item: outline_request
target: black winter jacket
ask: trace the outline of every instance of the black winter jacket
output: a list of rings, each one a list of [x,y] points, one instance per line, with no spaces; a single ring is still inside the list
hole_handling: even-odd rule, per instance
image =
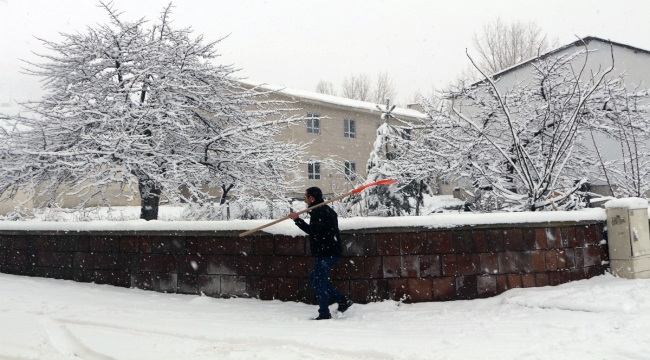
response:
[[[341,256],[342,251],[340,233],[338,226],[337,213],[326,204],[309,212],[310,216],[310,223],[308,224],[303,220],[298,218],[294,221],[297,226],[309,235],[311,251],[312,256],[317,257],[326,257]],[[314,203],[312,206],[318,204]]]

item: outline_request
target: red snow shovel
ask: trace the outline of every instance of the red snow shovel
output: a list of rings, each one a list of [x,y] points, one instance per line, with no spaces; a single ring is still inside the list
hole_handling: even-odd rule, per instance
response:
[[[396,180],[386,179],[385,180],[381,180],[361,186],[337,197],[300,211],[296,214],[302,214],[306,212],[310,211],[316,208],[327,204],[344,198],[353,194],[356,194],[369,187],[379,185],[390,185],[396,183]],[[262,229],[273,225],[283,221],[289,219],[289,215],[274,221],[253,229],[240,234],[238,235],[241,237],[248,235]]]

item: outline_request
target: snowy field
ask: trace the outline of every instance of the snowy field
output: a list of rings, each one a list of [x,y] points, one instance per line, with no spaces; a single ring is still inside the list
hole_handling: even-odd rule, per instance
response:
[[[403,304],[391,301],[354,306],[345,314],[328,321],[310,321],[310,317],[316,315],[316,307],[299,303],[248,299],[219,299],[196,296],[169,294],[68,281],[0,274],[0,359],[250,359],[650,359],[650,280],[624,280],[607,275],[554,287],[514,289],[494,298],[440,303]]]

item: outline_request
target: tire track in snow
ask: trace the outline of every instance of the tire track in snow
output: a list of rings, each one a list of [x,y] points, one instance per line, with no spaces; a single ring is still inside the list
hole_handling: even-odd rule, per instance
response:
[[[206,342],[212,344],[216,347],[239,346],[251,346],[260,348],[269,347],[282,348],[288,346],[306,350],[315,353],[314,358],[318,358],[324,354],[335,355],[337,359],[396,359],[395,355],[379,352],[375,350],[362,350],[356,351],[341,349],[336,349],[314,345],[294,340],[281,338],[273,338],[256,336],[252,337],[235,337],[213,338],[207,336],[182,334],[157,330],[152,330],[136,329],[131,327],[81,320],[74,320],[59,319],[53,320],[65,329],[71,337],[80,343],[64,325],[84,326],[115,330],[140,335],[155,335],[174,338]],[[99,359],[103,360],[112,358],[101,354],[95,353],[105,357],[99,358],[86,358],[89,359]],[[409,359],[419,359],[416,356]]]
[[[607,314],[609,313],[614,314],[621,313],[626,314],[632,312],[628,307],[624,307],[617,309],[605,309],[597,308],[593,309],[585,308],[583,305],[575,306],[564,304],[531,304],[523,302],[515,301],[504,301],[504,304],[506,304],[532,309],[555,310],[573,312],[577,313],[596,314]]]
[[[63,323],[47,317],[43,317],[38,319],[39,322],[45,330],[52,345],[62,354],[76,356],[86,360],[115,360],[114,358],[98,353],[87,347],[72,334]]]

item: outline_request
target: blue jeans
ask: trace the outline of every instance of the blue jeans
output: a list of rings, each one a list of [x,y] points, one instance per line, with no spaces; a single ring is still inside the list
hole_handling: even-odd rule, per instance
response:
[[[310,278],[310,280],[314,288],[318,304],[319,304],[319,315],[326,316],[330,314],[328,306],[328,300],[330,296],[336,303],[343,299],[343,295],[341,293],[331,286],[328,279],[331,268],[339,259],[339,257],[316,257],[313,269]]]

